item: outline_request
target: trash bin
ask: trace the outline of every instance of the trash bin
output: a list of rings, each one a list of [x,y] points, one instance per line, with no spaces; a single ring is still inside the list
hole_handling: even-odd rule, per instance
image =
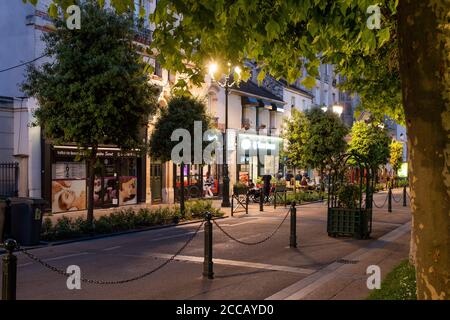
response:
[[[11,198],[11,215],[10,219],[11,223],[11,238],[15,239],[19,244],[26,246],[39,244],[40,240],[40,235],[42,223],[42,218],[46,204],[45,200],[38,198]]]

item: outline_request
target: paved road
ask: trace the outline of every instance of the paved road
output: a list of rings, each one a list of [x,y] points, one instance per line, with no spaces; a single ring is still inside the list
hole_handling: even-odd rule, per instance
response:
[[[50,271],[21,254],[19,255],[17,299],[267,299],[326,299],[341,298],[348,299],[363,298],[367,294],[365,269],[368,262],[381,264],[386,272],[402,259],[407,257],[408,232],[410,218],[409,209],[401,207],[401,203],[394,203],[394,213],[388,213],[387,208],[375,209],[372,239],[366,240],[328,237],[326,231],[326,205],[319,203],[298,207],[298,249],[289,249],[289,218],[269,241],[256,246],[244,246],[228,238],[215,227],[214,236],[215,280],[207,280],[202,277],[203,229],[177,259],[153,274],[140,280],[120,285],[97,285],[82,283],[82,290],[67,290],[65,277]],[[193,234],[199,224],[192,224],[68,244],[31,250],[31,252],[53,265],[63,269],[72,264],[80,266],[84,278],[103,280],[116,280],[129,278],[145,272],[161,264],[182,246]],[[269,209],[259,214],[257,205],[252,205],[249,215],[237,214],[233,217],[217,221],[221,226],[238,239],[251,242],[265,238],[281,223],[287,211],[285,208]],[[386,194],[376,194],[375,201],[380,205]]]

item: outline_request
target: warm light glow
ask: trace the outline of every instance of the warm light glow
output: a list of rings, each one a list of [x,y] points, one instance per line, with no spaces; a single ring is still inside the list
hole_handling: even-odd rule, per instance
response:
[[[338,116],[342,116],[341,115],[343,112],[343,107],[339,105],[334,105],[332,108],[333,112],[337,114]]]
[[[238,66],[236,66],[235,69],[236,74],[239,76],[241,75],[241,71],[242,71],[240,67]]]
[[[327,112],[328,108],[326,107],[321,107],[321,109],[323,112]]]
[[[218,65],[216,63],[212,62],[211,64],[210,62],[209,69],[209,74],[214,80],[214,74],[216,73],[218,69]]]

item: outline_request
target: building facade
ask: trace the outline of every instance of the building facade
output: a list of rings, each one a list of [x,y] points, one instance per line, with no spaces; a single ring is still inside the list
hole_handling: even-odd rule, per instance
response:
[[[48,0],[41,0],[36,7],[21,2],[9,3],[0,2],[0,38],[4,45],[0,47],[1,62],[0,70],[10,69],[0,72],[0,138],[1,162],[16,161],[20,164],[20,196],[41,197],[48,201],[50,208],[54,213],[86,209],[87,173],[86,165],[76,159],[77,151],[73,145],[51,145],[43,139],[40,127],[30,127],[33,120],[33,111],[39,106],[34,98],[24,96],[19,87],[24,79],[25,63],[39,65],[47,61],[48,57],[42,57],[43,49],[42,35],[51,30],[52,22],[47,13]],[[258,71],[256,66],[247,61],[246,66],[253,70],[251,79],[231,87],[228,99],[228,127],[225,129],[225,90],[206,77],[204,86],[192,89],[192,93],[204,100],[210,114],[219,130],[228,132],[230,189],[236,181],[257,180],[261,175],[268,174],[274,175],[283,171],[279,154],[282,143],[281,134],[284,118],[289,118],[293,109],[304,111],[314,106],[330,107],[336,104],[344,104],[344,115],[353,120],[353,103],[336,88],[336,77],[332,65],[320,65],[315,87],[311,91],[301,85],[301,78],[293,83],[266,76],[261,84],[256,79]],[[125,152],[114,146],[101,146],[98,156],[102,165],[95,173],[94,199],[96,208],[112,207],[140,203],[175,203],[182,182],[187,188],[187,195],[192,198],[204,196],[203,182],[208,173],[214,180],[212,195],[220,197],[223,186],[221,165],[188,165],[184,170],[184,182],[180,181],[180,168],[171,162],[163,163],[149,155]],[[148,55],[142,50],[146,62],[155,68],[150,80],[161,88],[159,102],[161,109],[166,106],[170,97],[171,88],[179,75],[161,68],[153,57]],[[145,49],[151,41],[151,25],[146,21],[143,28],[137,30],[136,43]],[[151,119],[143,138],[148,140],[155,119]],[[147,10],[152,11],[157,3],[153,1],[144,1]]]

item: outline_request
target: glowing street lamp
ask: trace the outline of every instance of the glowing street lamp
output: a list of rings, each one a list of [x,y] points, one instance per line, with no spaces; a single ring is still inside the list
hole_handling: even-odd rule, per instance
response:
[[[241,69],[238,65],[234,68],[234,72],[237,76],[237,80],[231,79],[231,63],[227,63],[228,68],[223,81],[216,80],[215,75],[218,70],[218,66],[215,62],[211,62],[208,68],[209,73],[211,80],[217,84],[221,87],[225,89],[225,122],[223,156],[223,181],[222,202],[221,207],[230,207],[229,194],[229,176],[227,158],[227,143],[226,134],[228,126],[228,99],[229,89],[234,85],[239,83],[241,75]]]
[[[342,115],[343,111],[343,106],[339,105],[333,105],[332,109],[334,113],[335,113],[340,117]]]

